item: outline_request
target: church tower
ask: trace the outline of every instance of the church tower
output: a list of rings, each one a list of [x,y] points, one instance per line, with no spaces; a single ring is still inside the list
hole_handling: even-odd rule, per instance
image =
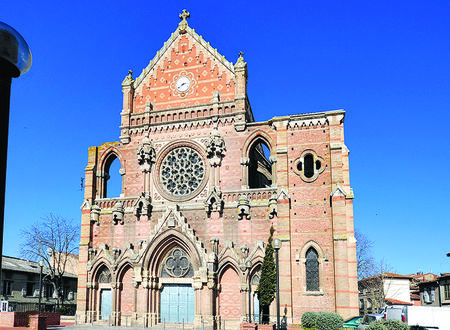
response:
[[[358,314],[358,301],[355,242],[353,220],[353,194],[349,181],[348,150],[345,145],[343,125],[345,114],[342,110],[277,117],[263,122],[255,122],[247,93],[247,65],[241,52],[233,65],[188,25],[189,12],[182,10],[179,26],[138,77],[129,72],[122,83],[123,100],[119,141],[90,147],[85,175],[85,196],[82,208],[77,322],[150,327],[162,323],[181,323],[217,329],[238,329],[242,323],[261,321],[257,292],[265,246],[271,225],[282,244],[280,251],[280,302],[282,315],[290,325],[300,323],[302,313],[309,310],[337,312],[344,317]],[[122,186],[121,194],[112,197],[108,195],[111,164],[119,160]],[[276,318],[275,300],[270,309],[270,319]]]

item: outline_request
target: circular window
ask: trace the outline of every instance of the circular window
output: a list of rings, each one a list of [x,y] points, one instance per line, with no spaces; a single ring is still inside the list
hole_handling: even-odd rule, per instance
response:
[[[197,192],[201,187],[205,177],[205,163],[199,152],[193,148],[188,146],[180,146],[169,151],[162,160],[159,170],[160,179],[160,183],[166,194],[167,194],[175,198],[181,198],[189,196]]]

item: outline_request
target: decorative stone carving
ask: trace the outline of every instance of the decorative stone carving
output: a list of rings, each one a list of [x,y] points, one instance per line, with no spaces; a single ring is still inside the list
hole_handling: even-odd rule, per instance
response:
[[[245,69],[247,65],[248,64],[244,61],[243,54],[245,54],[241,51],[240,50],[239,55],[238,60],[237,60],[235,65],[233,66],[237,69]]]
[[[186,276],[192,268],[189,258],[184,251],[178,248],[174,248],[169,254],[165,261],[163,266],[165,271],[169,276],[178,278]]]
[[[241,252],[245,259],[248,255],[249,251],[249,247],[245,245],[244,245],[240,247]]]
[[[238,220],[242,220],[244,217],[245,216],[247,220],[250,220],[251,217],[250,212],[250,202],[248,198],[245,194],[243,194],[239,196],[238,201],[238,208],[237,206],[238,212]]]
[[[89,248],[88,252],[89,256],[89,260],[93,260],[97,252],[97,250],[93,248]]]
[[[154,164],[156,159],[156,153],[152,142],[149,138],[145,137],[142,141],[142,143],[137,150],[137,154],[138,162],[141,167],[142,172],[150,172],[151,170],[152,164]]]
[[[242,157],[241,160],[240,164],[244,166],[248,166],[250,162],[250,159],[247,157]]]
[[[185,146],[181,146],[173,149],[166,155],[161,164],[160,173],[160,177],[161,183],[165,191],[171,195],[177,197],[184,197],[192,194],[199,188],[203,181],[205,174],[205,164],[201,154],[193,148]]]
[[[124,211],[122,202],[117,202],[114,207],[113,210],[113,221],[115,225],[119,223],[122,224],[124,224]]]
[[[123,88],[124,87],[128,87],[133,85],[132,84],[134,83],[134,80],[132,76],[133,72],[134,71],[130,70],[129,69],[128,74],[124,79],[122,83]]]
[[[151,196],[147,193],[143,192],[136,202],[134,206],[134,214],[138,219],[142,215],[150,216],[152,207],[151,204]]]
[[[110,272],[108,268],[105,268],[101,273],[98,278],[98,282],[101,283],[110,283],[112,279],[111,273]]]
[[[220,166],[222,158],[225,156],[226,150],[225,142],[223,138],[220,134],[217,129],[211,131],[209,139],[205,142],[208,158],[210,159],[210,163],[212,167]]]
[[[222,212],[224,203],[222,199],[222,192],[217,187],[213,187],[213,188],[210,192],[204,204],[205,206],[205,211],[209,214],[212,212],[217,212],[221,213]]]
[[[186,30],[188,26],[188,24],[186,19],[190,17],[190,13],[185,9],[184,8],[182,12],[179,16],[179,17],[182,21],[179,24],[179,30],[181,34],[187,33],[186,32]]]
[[[210,273],[209,275],[208,273],[208,278],[207,285],[208,289],[214,289],[216,285],[216,277],[214,273]]]
[[[219,239],[217,238],[211,238],[210,241],[212,247],[212,251],[217,255],[218,253]]]
[[[208,271],[213,272],[215,272],[217,269],[217,263],[218,261],[217,254],[213,252],[211,252],[208,256]]]
[[[117,248],[113,248],[112,250],[113,254],[113,257],[116,262],[120,256],[121,252],[121,249]]]
[[[99,206],[95,205],[94,205],[91,210],[91,221],[95,221],[94,222],[97,226],[100,225],[99,219],[100,211],[101,213],[101,208]]]
[[[277,202],[278,198],[276,193],[274,193],[269,199],[269,219],[273,219],[276,214],[277,216]]]

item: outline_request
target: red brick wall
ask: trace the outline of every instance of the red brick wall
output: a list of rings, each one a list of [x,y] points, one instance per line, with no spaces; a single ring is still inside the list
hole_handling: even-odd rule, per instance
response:
[[[134,312],[135,300],[134,294],[135,290],[132,283],[133,275],[133,270],[131,267],[127,267],[122,277],[122,287],[120,291],[120,310],[123,315],[129,315]]]
[[[232,320],[239,319],[241,315],[241,296],[239,286],[240,281],[238,275],[234,269],[229,266],[224,272],[220,280],[221,289],[219,297],[219,314],[223,320]]]
[[[29,325],[29,316],[32,314],[37,314],[37,312],[2,312],[0,315],[0,327],[25,327]],[[41,312],[40,315],[47,317],[47,325],[60,325],[60,314],[51,312]]]

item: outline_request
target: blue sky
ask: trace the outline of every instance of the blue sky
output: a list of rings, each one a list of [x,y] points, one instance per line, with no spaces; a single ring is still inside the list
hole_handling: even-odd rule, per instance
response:
[[[395,271],[406,274],[419,271],[450,272],[450,259],[444,255],[450,251],[449,191],[450,131],[450,39],[450,1],[265,1],[243,3],[162,1],[6,1],[1,4],[0,19],[18,30],[29,44],[33,55],[33,65],[28,73],[13,81],[12,87],[5,220],[4,255],[19,256],[20,230],[51,212],[79,222],[83,196],[80,190],[80,179],[84,174],[89,146],[118,140],[122,99],[121,82],[130,68],[138,75],[177,27],[181,10],[186,7],[192,15],[188,23],[230,61],[235,62],[239,51],[243,51],[249,72],[249,95],[256,120],[266,120],[274,116],[337,109],[346,109],[345,133],[346,143],[350,150],[350,175],[355,194],[354,209],[356,226],[374,242],[373,255],[390,263]]]

